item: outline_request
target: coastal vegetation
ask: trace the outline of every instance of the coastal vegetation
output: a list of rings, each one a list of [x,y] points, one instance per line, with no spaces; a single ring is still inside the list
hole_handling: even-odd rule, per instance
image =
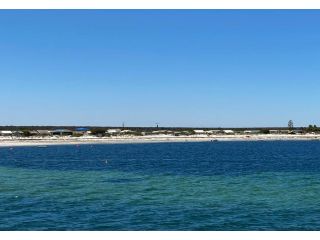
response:
[[[320,132],[320,128],[315,125],[309,125],[307,129],[306,127],[306,131],[309,132]]]
[[[134,136],[162,135],[181,136],[204,135],[210,136],[211,135],[222,135],[243,134],[247,135],[258,134],[313,134],[320,133],[320,128],[315,125],[310,124],[308,127],[294,127],[292,120],[289,120],[287,128],[272,128],[268,127],[262,128],[194,128],[160,127],[92,127],[88,126],[84,127],[72,126],[0,126],[0,135],[20,137],[45,136],[55,135],[62,136],[80,137],[83,136],[109,137],[114,136],[123,136],[127,135]]]

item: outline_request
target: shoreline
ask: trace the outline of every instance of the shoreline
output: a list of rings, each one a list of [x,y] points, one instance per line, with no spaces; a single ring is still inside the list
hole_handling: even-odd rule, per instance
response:
[[[142,143],[152,143],[197,142],[227,141],[309,141],[320,140],[320,135],[283,135],[261,134],[254,135],[229,135],[193,136],[180,136],[160,135],[138,136],[116,137],[45,137],[16,138],[14,137],[0,137],[0,147],[32,146],[62,145],[72,145],[95,144],[119,144]]]

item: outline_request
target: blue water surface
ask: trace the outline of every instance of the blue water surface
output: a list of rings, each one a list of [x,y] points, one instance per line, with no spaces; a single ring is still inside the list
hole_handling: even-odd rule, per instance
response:
[[[320,230],[320,141],[238,141],[233,142],[163,143],[135,144],[112,144],[48,146],[47,148],[29,147],[0,147],[0,230]]]

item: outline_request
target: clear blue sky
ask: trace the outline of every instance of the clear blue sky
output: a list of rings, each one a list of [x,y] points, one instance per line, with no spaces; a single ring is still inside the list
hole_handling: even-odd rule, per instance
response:
[[[286,126],[289,119],[293,119],[296,126],[304,126],[310,123],[320,125],[320,11],[177,11],[45,11],[15,11],[1,10],[0,15],[0,101],[1,105],[0,118],[0,125],[83,125],[120,126],[124,121],[127,126],[154,126],[157,121],[162,126],[231,127]]]

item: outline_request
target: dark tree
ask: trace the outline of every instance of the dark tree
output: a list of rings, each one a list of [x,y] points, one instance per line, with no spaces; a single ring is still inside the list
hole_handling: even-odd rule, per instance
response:
[[[294,127],[294,125],[292,120],[289,120],[288,125],[288,127],[291,131]]]

